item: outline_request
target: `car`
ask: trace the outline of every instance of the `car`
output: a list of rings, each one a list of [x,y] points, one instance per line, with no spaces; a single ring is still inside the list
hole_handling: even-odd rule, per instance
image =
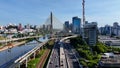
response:
[[[63,64],[60,65],[63,66]]]
[[[61,42],[57,43],[60,45],[61,45]]]
[[[54,66],[57,67],[58,67],[58,65]]]
[[[54,62],[50,61],[50,65],[51,64]]]

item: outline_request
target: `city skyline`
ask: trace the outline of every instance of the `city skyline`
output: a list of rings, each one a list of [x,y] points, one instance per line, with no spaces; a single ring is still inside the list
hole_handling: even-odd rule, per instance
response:
[[[48,17],[51,11],[52,11],[55,16],[63,23],[65,22],[63,21],[69,20],[70,22],[72,21],[72,17],[77,16],[81,18],[82,18],[82,0],[75,0],[77,1],[69,0],[62,0],[58,1],[52,0],[51,1],[47,0],[22,0],[18,1],[14,0],[1,0],[0,3],[0,9],[1,7],[0,16],[0,25],[6,25],[10,23],[20,24],[19,23],[25,24],[40,25],[44,23]],[[107,24],[112,25],[114,21],[115,22],[120,22],[119,18],[120,14],[119,11],[120,7],[119,5],[120,1],[118,0],[113,1],[107,0],[98,0],[100,1],[92,0],[86,0],[86,4],[85,8],[86,12],[86,20],[91,22],[93,21],[98,22],[98,26],[103,26]]]

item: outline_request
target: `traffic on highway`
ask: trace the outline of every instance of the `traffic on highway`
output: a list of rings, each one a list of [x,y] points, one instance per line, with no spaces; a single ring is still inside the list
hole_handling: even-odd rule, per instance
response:
[[[50,58],[48,63],[47,68],[57,68],[58,67],[59,68],[59,63],[60,65],[59,60],[59,56],[60,58],[59,51],[60,53],[59,48],[60,44],[59,46],[59,40],[56,40],[56,41],[53,48]]]
[[[70,44],[68,41],[69,40],[65,41],[64,45],[64,49],[67,61],[68,65],[68,68],[81,68],[81,66],[78,59],[79,57],[75,50],[74,49]]]
[[[64,40],[69,38],[70,37],[67,38],[64,38],[60,40],[57,39],[55,42],[54,46],[51,53],[47,66],[47,68],[82,68],[82,67],[79,62],[78,58],[80,58],[79,54],[77,52],[73,47],[71,44],[70,46],[70,42]]]

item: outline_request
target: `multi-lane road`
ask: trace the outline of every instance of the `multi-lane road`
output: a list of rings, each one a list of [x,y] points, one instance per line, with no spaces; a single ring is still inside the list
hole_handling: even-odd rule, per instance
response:
[[[64,49],[64,43],[62,42],[60,42],[60,68],[68,68],[68,66],[65,54]]]
[[[60,40],[61,41],[56,41],[56,42],[53,48],[48,62],[47,67],[48,68],[82,68],[82,67],[79,62],[79,59],[80,57],[76,50],[75,50],[73,46],[70,45],[70,42],[68,42],[64,41],[70,37],[66,37]],[[72,37],[74,37],[73,35]]]
[[[81,66],[79,62],[78,58],[80,58],[78,54],[72,46],[67,42],[67,44],[65,41],[64,45],[64,49],[67,61],[68,65],[68,68],[81,68]]]
[[[58,41],[56,41],[52,51],[51,54],[47,67],[48,68],[59,68],[60,67],[59,64],[60,64],[59,61],[59,51],[60,53],[59,49],[59,45]]]
[[[0,43],[3,43],[13,41],[21,40],[31,38],[38,38],[43,36],[30,36],[28,37],[24,37],[18,38],[14,38],[2,40],[0,40]]]

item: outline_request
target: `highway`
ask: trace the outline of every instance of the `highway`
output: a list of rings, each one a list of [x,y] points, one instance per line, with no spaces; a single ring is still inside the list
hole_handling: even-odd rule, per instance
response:
[[[21,45],[22,46],[17,46],[10,49],[5,50],[0,52],[0,58],[3,58],[1,59],[0,60],[0,68],[9,68],[7,67],[11,68],[15,68],[14,65],[15,67],[17,63],[21,63],[26,59],[24,58],[28,58],[30,56],[43,45],[50,39],[45,38],[47,39],[40,38],[39,41],[43,41],[43,42],[39,44],[38,42],[34,40],[25,44]],[[29,45],[26,45],[27,44]]]
[[[35,45],[31,44],[28,44],[30,45],[25,45],[19,46],[9,49],[5,50],[0,52],[0,58],[3,58],[1,59],[0,60],[0,68],[7,68],[13,64],[15,60],[19,58],[21,56],[25,54],[29,51],[36,47],[38,44],[33,44]]]
[[[51,54],[47,67],[48,68],[59,68],[59,63],[60,65],[59,60],[59,51],[60,53],[59,49],[59,45],[57,40],[56,43],[55,43],[52,51]]]
[[[64,41],[60,42],[60,68],[68,68],[68,66],[65,54],[64,50],[64,46],[63,42]]]
[[[67,42],[67,44],[65,41],[64,45],[64,49],[67,61],[68,65],[68,68],[82,68],[79,62],[78,58],[80,58],[78,54],[74,48]]]
[[[48,62],[47,67],[48,68],[80,68],[80,66],[78,60],[74,54],[71,54],[73,55],[73,59],[72,59],[68,61],[66,60],[70,57],[71,56],[66,56],[66,54],[69,54],[69,51],[67,51],[65,54],[64,41],[69,38],[76,37],[76,34],[75,36],[71,36],[62,38],[60,41],[56,41],[56,42],[52,50],[51,55]],[[76,52],[75,51],[73,52],[73,49],[72,52],[73,53],[75,53],[76,55]],[[71,46],[71,49],[69,49],[67,46],[68,49],[67,50],[71,50],[72,48]],[[72,67],[69,66],[69,62],[70,63]],[[73,65],[72,63],[73,61]],[[75,65],[74,66],[74,64],[75,64]],[[67,58],[67,59],[66,59],[66,58]]]
[[[34,38],[43,37],[41,36],[30,36],[28,37],[17,38],[13,38],[4,40],[0,40],[0,43],[3,43],[13,41],[22,40],[23,39]]]

